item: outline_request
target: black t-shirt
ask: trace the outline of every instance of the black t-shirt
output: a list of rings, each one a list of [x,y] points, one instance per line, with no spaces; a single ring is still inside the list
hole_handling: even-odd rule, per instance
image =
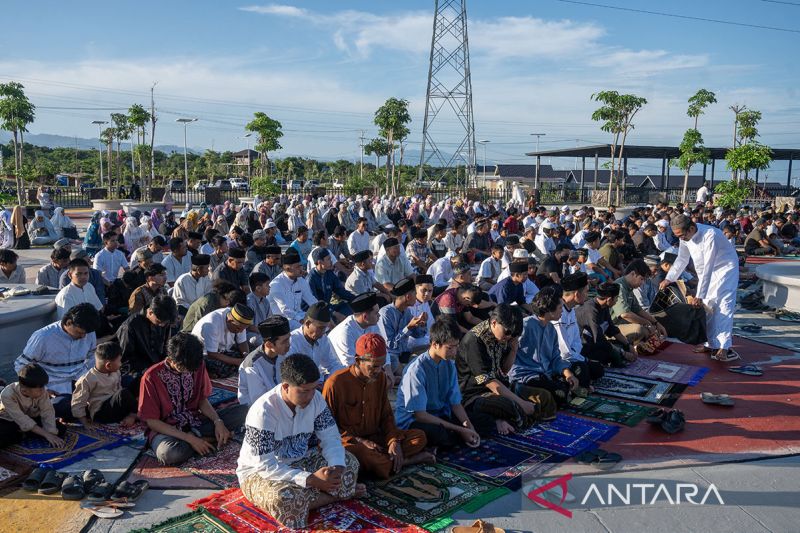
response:
[[[537,276],[542,274],[547,275],[554,273],[556,273],[559,277],[563,277],[563,266],[557,259],[549,255],[543,259],[537,269]]]

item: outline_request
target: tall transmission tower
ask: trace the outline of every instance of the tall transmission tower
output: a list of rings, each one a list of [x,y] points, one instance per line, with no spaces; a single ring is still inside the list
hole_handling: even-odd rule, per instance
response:
[[[430,171],[426,166],[441,167],[445,172],[445,176],[459,166],[465,165],[467,170],[464,186],[476,184],[476,148],[467,26],[466,0],[436,0],[429,68],[423,134],[418,180],[422,181]],[[447,132],[442,119],[456,118],[458,133]],[[439,149],[445,145],[456,147],[451,151]]]

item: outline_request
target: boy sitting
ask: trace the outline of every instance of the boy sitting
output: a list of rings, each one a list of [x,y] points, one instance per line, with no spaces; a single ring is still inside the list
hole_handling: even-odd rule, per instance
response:
[[[85,427],[95,423],[119,423],[123,426],[131,426],[136,420],[137,402],[130,390],[122,388],[120,368],[122,364],[122,350],[118,342],[106,342],[99,345],[95,352],[95,365],[89,372],[77,380],[71,402],[72,415],[80,421]]]
[[[59,434],[59,430],[56,425],[55,412],[46,389],[49,380],[49,376],[42,366],[36,363],[30,363],[20,368],[18,375],[18,382],[6,386],[0,393],[0,449],[21,442],[25,433],[30,432],[43,438],[53,447],[61,447],[64,443]]]

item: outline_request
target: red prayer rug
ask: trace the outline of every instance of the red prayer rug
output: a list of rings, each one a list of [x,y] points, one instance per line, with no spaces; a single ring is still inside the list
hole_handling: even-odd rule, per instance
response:
[[[309,528],[302,531],[324,532],[345,531],[367,533],[387,532],[392,533],[424,533],[425,530],[386,516],[356,500],[350,500],[326,506],[311,512],[309,519]],[[269,531],[289,531],[272,517],[249,502],[238,488],[231,488],[214,494],[189,504],[189,508],[196,509],[202,506],[210,513],[224,522],[238,533],[253,533]]]

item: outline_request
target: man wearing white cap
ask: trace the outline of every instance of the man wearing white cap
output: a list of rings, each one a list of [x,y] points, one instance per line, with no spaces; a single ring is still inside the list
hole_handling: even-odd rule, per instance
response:
[[[546,220],[539,225],[539,231],[534,240],[538,253],[543,257],[550,255],[555,249],[555,244],[551,236],[556,226],[553,222]]]

